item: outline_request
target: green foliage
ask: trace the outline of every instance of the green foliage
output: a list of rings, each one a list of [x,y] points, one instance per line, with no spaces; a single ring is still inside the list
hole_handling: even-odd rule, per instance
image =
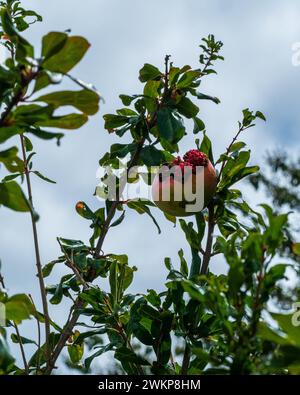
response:
[[[22,191],[21,187],[14,181],[8,182],[0,182],[0,204],[9,208],[13,210],[23,212],[30,211],[30,205]]]

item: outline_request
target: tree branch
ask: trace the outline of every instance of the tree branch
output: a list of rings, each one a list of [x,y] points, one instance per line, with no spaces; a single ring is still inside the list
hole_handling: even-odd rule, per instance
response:
[[[190,348],[188,344],[186,343],[185,349],[183,357],[181,372],[181,375],[187,375],[189,366],[191,353],[190,352]]]
[[[49,361],[51,356],[50,343],[49,345],[50,327],[50,320],[49,316],[46,290],[43,275],[40,254],[38,236],[36,221],[34,215],[33,200],[29,167],[28,169],[27,157],[25,147],[25,143],[23,134],[20,135],[24,165],[24,169],[27,187],[28,193],[28,199],[31,205],[30,212],[33,234],[35,253],[37,272],[39,283],[42,302],[44,317],[45,315],[45,331],[46,353],[47,361]]]
[[[73,313],[71,318],[66,324],[61,333],[61,335],[55,348],[47,366],[45,370],[44,374],[47,375],[51,374],[52,371],[58,358],[68,339],[72,334],[74,326],[75,326],[80,315],[80,309],[84,307],[84,301],[79,298],[77,298],[74,305],[72,307]]]

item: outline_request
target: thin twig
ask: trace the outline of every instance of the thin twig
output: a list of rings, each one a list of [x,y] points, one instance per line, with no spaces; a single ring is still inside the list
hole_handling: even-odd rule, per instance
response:
[[[189,366],[191,353],[190,352],[190,348],[187,342],[186,344],[183,358],[181,371],[181,375],[187,375]]]
[[[20,135],[24,165],[24,169],[27,187],[28,193],[28,199],[30,203],[30,212],[33,234],[35,252],[36,264],[41,296],[44,316],[45,318],[45,333],[46,353],[47,361],[49,361],[51,356],[50,343],[49,345],[50,327],[50,320],[49,316],[46,290],[43,276],[39,245],[37,228],[36,223],[34,216],[34,209],[31,183],[25,147],[25,143],[23,134]]]
[[[215,224],[214,217],[214,206],[212,202],[211,202],[208,208],[209,209],[208,222],[208,230],[206,246],[203,258],[203,260],[201,268],[201,274],[207,274],[209,264],[211,256],[212,245],[213,239],[213,233]]]
[[[40,369],[40,358],[41,340],[41,327],[40,322],[37,316],[36,318],[35,316],[37,324],[38,337],[37,344],[38,348],[37,359],[37,371],[41,370]],[[29,293],[29,297],[36,311],[37,311],[34,301],[31,295]]]
[[[17,336],[20,347],[22,358],[24,365],[25,374],[28,375],[29,371],[28,363],[27,362],[24,348],[20,334],[17,324],[14,322],[13,321],[13,326],[16,332],[16,336]]]

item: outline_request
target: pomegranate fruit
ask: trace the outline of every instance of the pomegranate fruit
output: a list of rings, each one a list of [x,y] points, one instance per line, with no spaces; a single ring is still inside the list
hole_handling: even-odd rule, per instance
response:
[[[205,153],[195,149],[191,149],[182,157],[178,157],[168,164],[161,167],[154,180],[152,186],[152,196],[155,203],[162,211],[173,216],[189,216],[203,210],[212,198],[216,190],[217,180],[215,169]],[[187,190],[191,192],[186,193]]]

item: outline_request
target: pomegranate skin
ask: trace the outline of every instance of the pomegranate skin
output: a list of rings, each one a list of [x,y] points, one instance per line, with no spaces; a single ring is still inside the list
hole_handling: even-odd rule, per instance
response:
[[[193,192],[196,190],[196,182],[200,182],[200,188],[203,188],[204,196],[204,202],[203,207],[199,208],[195,211],[186,210],[186,206],[194,203],[185,200],[183,192],[180,199],[175,199],[175,192],[176,188],[184,188],[182,177],[162,177],[159,172],[155,177],[152,186],[152,195],[154,203],[164,212],[173,216],[184,217],[193,215],[203,210],[209,203],[215,193],[217,184],[217,179],[215,170],[210,161],[206,158],[205,164],[203,166],[204,175],[200,175],[193,173],[185,180],[185,183],[192,183]],[[179,164],[178,169],[183,169],[184,166],[190,166],[192,163],[186,163],[177,158],[175,165]],[[168,201],[163,200],[163,192],[168,196],[170,197]],[[182,184],[181,186],[177,184]]]

